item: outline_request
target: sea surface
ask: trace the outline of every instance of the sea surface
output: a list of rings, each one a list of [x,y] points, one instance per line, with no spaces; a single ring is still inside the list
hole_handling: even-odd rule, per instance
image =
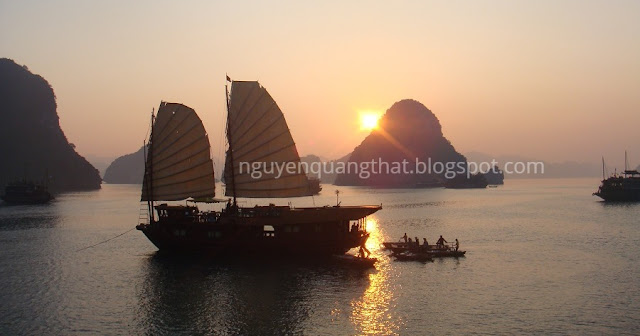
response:
[[[299,206],[336,204],[336,188],[343,205],[382,204],[384,209],[368,218],[368,227],[372,234],[367,246],[380,261],[375,270],[357,270],[339,265],[268,261],[225,262],[210,259],[163,256],[135,227],[140,213],[140,185],[104,185],[100,191],[61,194],[48,206],[0,206],[0,335],[270,335],[293,334],[316,335],[414,335],[418,334],[453,335],[539,334],[548,335],[640,335],[640,204],[605,204],[592,195],[600,182],[596,179],[507,180],[505,186],[480,190],[411,189],[365,189],[324,185],[321,195],[311,198],[283,200],[275,203]],[[448,240],[460,239],[461,249],[468,251],[465,258],[437,260],[429,263],[392,261],[380,246],[381,241],[397,241],[405,232],[411,237],[427,238],[433,244],[441,234]],[[241,205],[252,206],[257,201],[251,200]],[[86,248],[122,234],[108,242]]]

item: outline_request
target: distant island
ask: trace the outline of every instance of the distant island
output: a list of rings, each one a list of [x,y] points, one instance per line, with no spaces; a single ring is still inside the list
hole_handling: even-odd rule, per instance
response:
[[[424,163],[437,162],[466,165],[466,160],[465,156],[457,152],[449,140],[444,137],[440,122],[434,114],[420,102],[409,99],[394,103],[380,120],[378,129],[374,129],[354,150],[349,158],[348,162],[360,164],[373,161],[381,161],[391,164],[405,160],[409,162],[408,168],[414,170],[416,160]],[[445,177],[444,172],[439,173],[434,170],[430,172],[397,173],[381,169],[376,173],[372,173],[367,179],[353,171],[345,172],[338,175],[335,181],[337,185],[388,187],[416,187],[442,184],[449,179]],[[455,183],[466,183],[466,175],[461,181],[457,179]]]
[[[75,146],[69,143],[60,126],[55,95],[51,86],[43,77],[31,73],[26,66],[22,66],[7,58],[1,58],[0,63],[0,99],[2,103],[0,110],[0,188],[16,180],[23,179],[47,183],[51,191],[57,192],[73,190],[85,190],[100,189],[101,179],[97,169],[75,151]]]
[[[330,167],[334,164],[339,163],[346,163],[350,157],[351,153],[350,153],[336,160],[329,160],[331,161],[324,160],[317,156],[312,154],[301,157],[301,162],[306,163],[310,166],[310,171],[306,174],[311,178],[319,178],[322,184],[334,184],[337,174],[328,170],[326,171],[322,171],[321,168],[314,168],[320,170],[319,176],[313,172],[311,165],[315,163],[318,165],[322,164]]]
[[[144,145],[139,150],[134,153],[124,155],[116,159],[109,165],[105,171],[104,177],[103,179],[105,183],[114,184],[142,184],[144,173]]]
[[[504,183],[504,173],[498,166],[494,166],[493,169],[491,169],[483,174],[486,180],[489,185],[503,185]]]
[[[503,168],[507,162],[540,162],[544,167],[544,171],[535,171],[520,173],[509,172],[505,175],[508,179],[531,178],[578,178],[597,177],[602,175],[602,167],[598,157],[592,162],[577,162],[573,161],[555,162],[551,162],[529,157],[517,155],[494,155],[473,151],[464,154],[467,158],[469,162],[490,162],[494,160],[497,162],[498,166]]]
[[[143,180],[145,162],[144,159],[144,147],[141,147],[138,151],[118,157],[106,168],[103,180],[105,183],[112,184],[142,184]],[[217,182],[221,175],[220,169],[221,165],[221,161],[215,157],[212,158],[214,165],[214,174],[216,178]]]

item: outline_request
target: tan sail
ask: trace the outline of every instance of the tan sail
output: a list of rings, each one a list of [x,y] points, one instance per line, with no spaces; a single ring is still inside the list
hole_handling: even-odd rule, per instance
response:
[[[257,198],[279,198],[309,196],[311,192],[306,174],[300,170],[300,158],[283,114],[279,107],[264,87],[256,81],[232,81],[228,114],[227,137],[231,152],[227,152],[227,156],[224,173],[226,186],[226,196]],[[251,174],[250,168],[258,164],[262,166],[259,174]],[[289,165],[290,170],[275,168]],[[231,159],[233,163],[233,175],[231,169]]]
[[[168,201],[183,200],[189,198],[213,198],[215,194],[215,184],[213,168],[213,163],[210,156],[210,143],[202,122],[193,109],[181,104],[161,102],[152,130],[147,156],[141,201]]]

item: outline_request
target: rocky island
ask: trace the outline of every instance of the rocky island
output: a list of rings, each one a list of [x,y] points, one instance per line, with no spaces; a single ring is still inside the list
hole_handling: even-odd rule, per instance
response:
[[[0,188],[18,179],[24,179],[47,183],[51,191],[58,192],[72,190],[83,190],[100,189],[101,179],[98,171],[83,157],[76,152],[74,144],[70,144],[60,126],[55,95],[51,86],[43,77],[31,73],[26,66],[17,65],[13,60],[2,58],[0,62],[0,99],[2,103],[0,110]]]
[[[144,173],[144,145],[139,150],[134,153],[121,156],[114,160],[107,168],[105,172],[104,179],[105,183],[116,184],[142,184]]]
[[[444,137],[440,122],[434,114],[420,102],[409,99],[394,103],[386,112],[380,120],[378,128],[373,130],[352,153],[347,164],[356,163],[361,167],[368,162],[387,162],[390,167],[378,166],[375,172],[369,165],[369,174],[363,174],[350,170],[338,174],[335,181],[335,185],[367,186],[393,188],[400,187],[441,186],[451,178],[446,176],[446,169],[440,172],[434,164],[438,162],[457,167],[461,166],[466,167],[466,158],[456,150],[449,140]],[[432,167],[431,171],[420,172],[416,170],[416,160]],[[407,160],[406,171],[399,172],[393,170],[394,163],[400,163]],[[420,168],[429,168],[425,166]]]

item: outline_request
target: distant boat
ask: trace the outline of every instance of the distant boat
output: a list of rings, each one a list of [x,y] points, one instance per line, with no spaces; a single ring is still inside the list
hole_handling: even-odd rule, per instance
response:
[[[318,191],[319,182],[314,189],[304,171],[285,171],[279,176],[272,172],[251,175],[246,165],[300,164],[300,158],[283,114],[267,90],[256,81],[231,81],[231,92],[227,94],[227,109],[226,132],[228,144],[224,173],[225,195],[233,198],[226,200],[215,200],[214,173],[209,141],[202,122],[193,109],[181,104],[163,102],[153,120],[143,184],[141,201],[146,202],[145,211],[147,217],[137,226],[160,251],[202,253],[220,255],[280,255],[298,257],[341,255],[355,247],[364,246],[369,237],[365,218],[381,209],[381,205],[359,206],[332,206],[297,208],[272,204],[250,207],[239,207],[236,197],[261,198],[285,198],[309,196]],[[201,211],[195,204],[202,202],[221,202],[228,203],[219,211]],[[175,205],[161,202],[191,200],[194,204]]]
[[[604,157],[603,160],[603,179],[599,188],[593,195],[597,196],[608,202],[623,202],[640,201],[640,172],[637,170],[631,170],[627,169],[627,155],[625,151],[625,171],[621,174],[614,174],[608,178],[605,178],[605,168]]]
[[[49,192],[46,185],[40,184],[23,179],[19,181],[8,184],[5,188],[5,193],[1,198],[5,203],[18,205],[21,204],[43,204],[49,202],[53,197]]]
[[[440,188],[444,187],[444,183],[442,181],[435,179],[431,179],[433,180],[421,181],[416,183],[414,187],[417,188]]]
[[[468,178],[463,175],[457,175],[455,178],[447,180],[445,184],[445,188],[450,189],[473,189],[480,188],[480,189],[488,187],[488,183],[483,173],[477,173],[479,174],[472,175]]]

